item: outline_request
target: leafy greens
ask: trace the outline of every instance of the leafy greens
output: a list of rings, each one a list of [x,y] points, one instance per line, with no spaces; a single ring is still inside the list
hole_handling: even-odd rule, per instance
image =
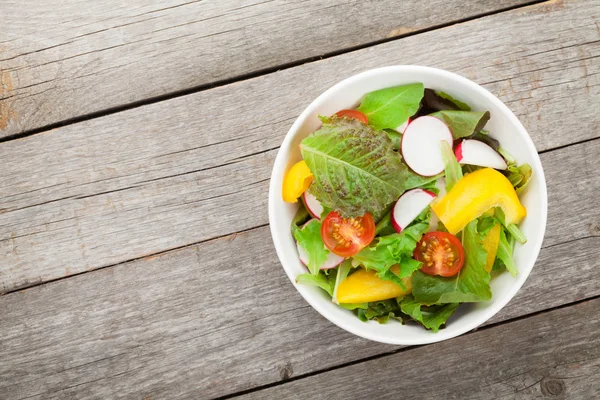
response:
[[[359,121],[345,118],[330,118],[322,117],[323,125],[320,129],[303,140],[300,147],[303,157],[314,176],[310,189],[311,193],[319,199],[324,208],[338,211],[344,217],[362,216],[369,211],[376,220],[384,215],[395,200],[403,193],[407,171],[407,167],[401,162],[401,156],[392,150],[391,141],[385,132],[376,130]]]
[[[358,110],[368,116],[369,124],[376,129],[380,130],[388,128],[395,129],[405,122],[411,116],[416,113],[424,93],[424,87],[421,82],[412,84],[382,89],[368,93],[359,106]]]
[[[487,253],[482,245],[483,237],[477,230],[478,220],[473,220],[463,230],[463,243],[466,259],[464,265],[457,275],[450,277],[433,276],[417,271],[413,277],[413,295],[416,301],[425,305],[486,301],[491,299],[490,275],[485,269]]]
[[[294,232],[294,236],[298,243],[306,252],[308,256],[308,263],[307,267],[312,275],[317,275],[319,271],[319,266],[323,264],[326,260],[329,252],[324,245],[321,234],[321,222],[315,219],[310,221],[301,229],[296,229]]]
[[[381,279],[393,281],[403,287],[402,278],[410,277],[413,273],[421,267],[421,263],[415,260],[412,256],[418,242],[424,233],[428,231],[429,227],[429,214],[426,218],[411,225],[402,231],[403,232],[380,237],[375,245],[372,245],[362,250],[352,258],[367,270],[375,270]],[[397,275],[390,270],[391,266],[399,264],[399,271]]]
[[[454,140],[470,136],[475,133],[481,131],[490,118],[490,114],[488,111],[482,112],[452,110],[445,110],[436,112],[430,115],[440,119],[451,129]]]
[[[428,307],[416,301],[412,295],[407,295],[400,303],[400,308],[403,313],[409,316],[414,320],[422,324],[426,328],[436,332],[445,324],[448,319],[455,311],[459,305],[458,303],[451,303],[443,305],[433,306]]]

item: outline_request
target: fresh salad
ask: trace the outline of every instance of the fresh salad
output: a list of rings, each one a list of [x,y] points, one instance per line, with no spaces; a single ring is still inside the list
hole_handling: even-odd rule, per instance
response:
[[[322,126],[302,141],[300,147],[303,160],[292,166],[284,177],[282,193],[284,201],[294,203],[302,201],[291,227],[297,246],[299,259],[308,270],[297,277],[297,283],[321,287],[339,306],[353,311],[362,321],[375,320],[383,324],[392,318],[403,322],[415,321],[436,333],[462,303],[489,301],[492,297],[489,281],[506,270],[514,276],[518,274],[512,255],[515,242],[525,243],[526,239],[517,226],[526,217],[526,210],[518,198],[531,180],[532,170],[528,164],[519,165],[484,128],[491,115],[486,111],[472,111],[469,105],[445,93],[425,88],[421,82],[367,93],[357,109],[340,111],[331,116],[320,116]]]

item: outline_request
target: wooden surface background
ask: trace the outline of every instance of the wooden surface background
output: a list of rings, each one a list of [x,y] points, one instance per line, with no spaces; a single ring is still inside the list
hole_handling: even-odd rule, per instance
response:
[[[596,172],[600,166],[600,1],[525,1],[404,1],[193,1],[189,2],[41,1],[26,9],[17,1],[0,0],[0,294],[0,399],[211,398],[241,396],[256,398],[405,398],[525,398],[542,397],[590,399],[600,392],[598,343],[600,280],[600,180]],[[380,344],[353,337],[322,318],[296,293],[279,264],[268,233],[266,201],[270,172],[279,144],[296,117],[320,93],[343,78],[370,68],[396,64],[422,64],[457,72],[483,85],[507,104],[527,127],[541,156],[549,191],[549,218],[544,245],[533,272],[516,297],[479,331],[429,347],[405,348]]]

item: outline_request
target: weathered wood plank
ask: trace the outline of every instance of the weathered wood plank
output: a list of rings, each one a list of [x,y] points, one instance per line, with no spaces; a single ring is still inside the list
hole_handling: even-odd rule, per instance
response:
[[[425,5],[417,0],[399,2],[389,1],[340,1],[298,0],[292,1],[252,0],[187,1],[167,0],[150,2],[106,0],[83,3],[77,0],[56,2],[45,0],[24,6],[20,2],[0,1],[0,88],[0,137],[28,130],[102,110],[112,108],[313,57],[445,24],[525,3],[529,0],[465,1],[430,1]]]
[[[600,392],[600,338],[597,333],[600,328],[600,300],[596,299],[475,333],[450,341],[410,350],[400,353],[288,383],[240,397],[246,399],[284,398],[289,399],[328,399],[333,398],[376,399],[423,398],[489,399],[494,398],[529,399],[534,398],[589,399],[596,398]]]
[[[289,282],[272,249],[268,229],[264,227],[157,256],[111,267],[17,292],[0,297],[0,319],[2,323],[0,342],[0,398],[58,398],[206,398],[224,395],[384,353],[396,351],[398,347],[379,344],[354,337],[325,320],[302,299]],[[496,322],[600,295],[600,238],[592,237],[543,249],[537,264],[522,290],[491,322]],[[494,344],[504,343],[508,349],[515,344],[500,331]],[[529,341],[539,337],[534,331],[517,329]],[[572,325],[570,321],[557,320],[555,325],[558,332]],[[463,348],[452,341],[443,345],[455,350]],[[590,312],[579,317],[595,318],[599,313]],[[537,326],[535,321],[526,325]]]
[[[0,200],[0,268],[1,292],[120,262],[261,225],[266,223],[265,194],[273,155],[289,125],[311,99],[343,76],[390,61],[390,55],[410,55],[426,63],[435,64],[469,75],[479,81],[499,79],[487,87],[500,93],[505,101],[513,101],[512,106],[529,128],[539,150],[597,136],[600,123],[598,87],[582,85],[600,79],[598,58],[581,59],[600,51],[600,42],[591,40],[592,15],[600,13],[600,3],[584,1],[549,9],[545,4],[489,17],[258,78],[104,117],[1,144]],[[597,187],[592,173],[600,162],[591,151],[595,144],[543,159],[548,170],[557,172],[556,188],[550,175],[550,207],[561,214],[550,227],[547,244],[585,236],[589,231],[598,232],[599,223],[592,206]],[[584,80],[554,85],[569,72],[569,64],[589,63]],[[545,69],[538,77],[544,85],[533,92],[526,82],[514,91],[502,92],[504,86],[531,78],[535,68]],[[487,37],[491,31],[504,42],[483,55],[473,38]],[[520,56],[507,57],[507,63],[495,64],[509,49],[521,49]],[[445,44],[433,53],[422,43]],[[582,190],[582,196],[575,196],[571,188],[574,181]],[[570,29],[558,36],[554,33],[569,23]],[[245,102],[247,113],[239,113],[241,99]],[[571,100],[557,99],[557,94],[570,96]],[[541,111],[532,114],[532,107]]]
[[[0,213],[0,254],[5,255],[0,262],[1,290],[4,292],[143,256],[153,252],[174,248],[268,223],[264,196],[268,189],[268,180],[275,150],[267,152],[245,158],[236,163],[164,179],[151,180],[135,175],[134,171],[145,173],[143,164],[123,158],[123,165],[143,165],[130,169],[132,174],[115,180],[125,188],[108,193],[88,195],[89,186],[78,184],[77,179],[82,175],[80,171],[75,171],[72,182],[60,186],[64,191],[58,194],[68,198]],[[600,140],[571,146],[543,154],[542,161],[548,182],[549,202],[549,214],[545,246],[550,246],[571,240],[600,235],[600,220],[595,206],[600,195],[600,186],[594,173],[600,166],[597,155],[600,150]],[[202,155],[193,157],[189,155],[178,162],[189,159],[190,163],[204,159]],[[69,175],[56,178],[69,182]],[[21,179],[15,169],[15,178]],[[109,168],[122,168],[112,164]],[[204,153],[208,158],[209,148]],[[133,184],[129,179],[138,179]],[[103,180],[100,185],[112,180]]]

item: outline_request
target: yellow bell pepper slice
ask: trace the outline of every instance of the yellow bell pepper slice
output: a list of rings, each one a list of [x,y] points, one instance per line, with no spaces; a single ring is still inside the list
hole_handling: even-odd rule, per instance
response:
[[[383,280],[377,276],[375,271],[371,270],[360,269],[349,276],[339,284],[337,292],[337,299],[339,303],[362,303],[378,301],[397,297],[411,293],[412,288],[412,284],[411,278],[403,278],[404,289],[394,282]],[[399,270],[399,266],[392,266],[391,271],[397,274]]]
[[[504,211],[506,224],[518,224],[526,215],[526,209],[522,206],[510,181],[502,173],[490,168],[484,168],[469,174],[460,179],[452,189],[443,197],[432,205],[432,209],[451,234],[457,234],[470,222],[491,208],[499,207]]]
[[[496,224],[490,230],[484,239],[482,244],[487,253],[487,258],[485,268],[486,272],[491,272],[496,257],[500,239],[501,228],[501,224]]]
[[[312,182],[313,175],[304,160],[293,165],[289,171],[286,174],[283,181],[282,192],[282,196],[284,201],[292,203],[296,203],[298,198],[305,192]]]

